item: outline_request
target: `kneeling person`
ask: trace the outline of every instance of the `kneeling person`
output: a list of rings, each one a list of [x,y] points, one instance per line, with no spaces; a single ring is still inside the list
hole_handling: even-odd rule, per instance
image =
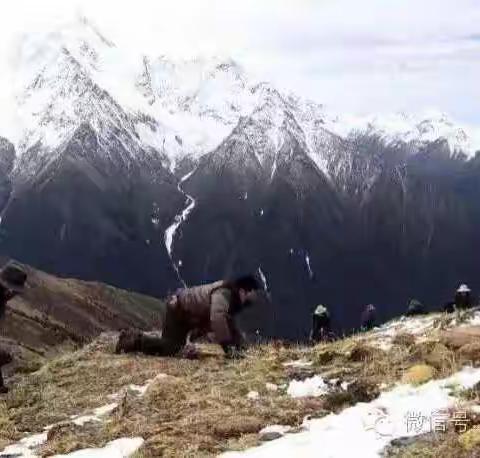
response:
[[[323,305],[318,305],[315,309],[312,318],[312,329],[310,335],[310,342],[314,344],[330,340],[334,340],[333,339],[331,328],[331,323],[330,314],[327,308]]]
[[[259,282],[252,276],[245,276],[232,281],[221,281],[211,284],[181,290],[168,299],[162,333],[162,337],[153,337],[137,331],[123,331],[120,335],[116,349],[117,353],[141,352],[149,355],[166,356],[172,356],[181,352],[186,344],[188,335],[192,332],[205,335],[212,331],[217,344],[221,345],[227,357],[233,358],[241,355],[243,337],[235,322],[235,316],[250,305],[257,301],[261,288]]]
[[[407,307],[407,312],[406,310],[405,316],[410,317],[422,315],[426,315],[426,311],[425,308],[421,302],[416,299],[411,299]]]
[[[9,301],[19,294],[23,292],[27,278],[27,274],[22,267],[12,262],[5,266],[0,272],[0,322],[2,321],[5,314],[7,303]],[[2,372],[2,366],[9,364],[12,360],[12,357],[8,351],[0,349],[0,394],[6,394],[8,390],[4,383]]]

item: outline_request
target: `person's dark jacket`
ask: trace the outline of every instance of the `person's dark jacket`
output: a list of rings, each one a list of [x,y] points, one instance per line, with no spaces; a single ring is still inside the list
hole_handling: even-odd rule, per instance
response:
[[[450,302],[446,302],[443,306],[443,312],[447,313],[451,313],[455,312],[456,307],[455,306],[455,302],[453,301],[448,301]]]
[[[365,331],[371,329],[376,326],[377,319],[376,314],[376,309],[373,305],[368,305],[364,310],[361,316],[361,330]]]
[[[426,313],[424,305],[419,301],[415,299],[412,299],[409,303],[405,315],[408,316],[413,316],[422,315]]]
[[[0,287],[0,323],[1,323],[5,316],[7,303],[10,298],[10,297],[7,296],[7,293],[5,289],[1,286]]]
[[[331,324],[331,319],[329,314],[326,310],[324,313],[313,313],[312,318],[312,329],[310,335],[310,342],[315,343],[331,340],[333,336],[332,337]]]
[[[465,309],[471,308],[473,305],[471,294],[468,292],[465,293],[457,292],[455,296],[455,305],[456,309],[464,310]]]
[[[10,353],[0,347],[0,394],[4,394],[7,390],[4,385],[3,375],[2,374],[2,366],[9,364],[12,360],[12,357]],[[11,297],[4,288],[0,284],[0,329],[1,331],[2,324],[5,314],[7,302],[11,299]]]

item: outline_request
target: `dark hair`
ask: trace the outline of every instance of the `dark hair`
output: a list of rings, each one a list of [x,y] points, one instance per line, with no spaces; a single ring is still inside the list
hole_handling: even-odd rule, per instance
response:
[[[262,289],[260,284],[258,280],[252,275],[247,275],[245,276],[239,277],[232,282],[234,286],[237,290],[242,289],[248,292],[255,290],[259,290]]]

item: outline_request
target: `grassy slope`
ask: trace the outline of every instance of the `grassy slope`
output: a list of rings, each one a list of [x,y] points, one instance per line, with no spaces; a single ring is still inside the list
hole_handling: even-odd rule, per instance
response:
[[[420,343],[408,334],[397,336],[390,351],[381,351],[371,335],[356,336],[316,347],[286,347],[280,344],[259,346],[250,350],[246,360],[226,363],[215,346],[203,346],[200,360],[169,358],[155,358],[127,355],[113,355],[114,335],[105,335],[83,349],[52,360],[39,371],[28,376],[17,376],[15,389],[0,405],[0,446],[19,439],[25,431],[40,431],[45,426],[60,421],[68,420],[69,416],[110,403],[109,395],[132,383],[141,385],[161,372],[169,376],[153,384],[142,399],[128,393],[107,422],[79,428],[68,426],[57,431],[43,449],[44,456],[92,446],[100,446],[113,439],[128,436],[141,436],[147,440],[138,457],[200,457],[213,456],[224,450],[240,449],[257,444],[257,433],[262,427],[273,424],[300,426],[305,415],[322,416],[360,401],[368,401],[377,395],[381,384],[392,385],[399,381],[407,369],[416,364],[428,364],[435,369],[435,377],[442,378],[453,373],[472,359],[439,344],[434,330]],[[294,378],[303,378],[314,374],[356,382],[347,392],[334,392],[321,398],[291,399],[283,389],[268,391],[266,383],[285,384]],[[391,456],[432,456],[439,450],[436,456],[468,456],[458,441],[458,435],[451,434],[427,442],[392,450]],[[312,361],[313,367],[298,369],[283,366],[284,362],[302,358]],[[247,395],[252,389],[261,393],[258,400],[247,399]],[[418,454],[413,447],[423,447]]]
[[[148,329],[154,324],[159,322],[164,305],[160,300],[115,288],[99,283],[92,283],[71,279],[59,278],[26,266],[29,275],[26,293],[9,302],[6,319],[2,326],[0,345],[11,349],[16,355],[17,369],[26,370],[37,367],[44,357],[61,348],[71,349],[90,340],[104,331],[113,330],[134,326],[143,329]]]

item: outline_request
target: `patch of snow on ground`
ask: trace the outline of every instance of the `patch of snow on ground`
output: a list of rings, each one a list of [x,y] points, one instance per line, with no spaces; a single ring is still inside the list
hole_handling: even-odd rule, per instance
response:
[[[435,320],[437,320],[439,316],[438,314],[429,314],[424,316],[414,317],[407,317],[403,316],[396,320],[391,321],[379,327],[374,328],[372,332],[368,334],[366,338],[374,340],[377,346],[383,350],[388,351],[392,348],[392,341],[397,335],[405,333],[411,334],[418,338],[423,337],[428,331],[433,329]]]
[[[8,446],[2,451],[0,451],[0,458],[5,455],[17,458],[37,458],[35,449],[44,444],[47,440],[47,432],[57,425],[72,423],[78,426],[83,426],[87,423],[92,422],[102,423],[103,417],[113,412],[119,404],[115,402],[100,407],[93,410],[92,414],[80,415],[74,415],[70,417],[70,421],[61,422],[45,427],[44,432],[27,436],[15,444]],[[110,399],[118,399],[124,396],[127,391],[132,391],[136,393],[138,397],[144,396],[149,387],[157,380],[167,377],[167,374],[161,373],[154,378],[149,380],[143,385],[130,385],[122,390],[109,396]],[[122,446],[123,442],[116,444],[111,443],[103,449],[97,449],[103,453],[110,452],[110,455],[105,454],[93,455],[75,455],[71,454],[66,456],[73,456],[104,457],[113,458],[126,456],[130,455],[121,455],[117,446]]]
[[[56,455],[52,458],[62,458],[66,457],[77,458],[127,458],[133,454],[143,445],[144,441],[141,437],[136,438],[126,438],[118,439],[109,443],[104,448],[93,448],[76,451],[65,455]]]
[[[430,418],[436,412],[454,407],[458,399],[450,395],[452,387],[470,388],[480,381],[480,369],[467,368],[446,379],[432,381],[418,387],[407,385],[400,385],[390,391],[381,394],[379,398],[369,403],[359,403],[336,414],[332,414],[320,419],[308,420],[303,424],[307,431],[287,436],[244,452],[228,452],[220,456],[224,458],[251,458],[300,456],[304,458],[315,458],[319,456],[333,458],[343,458],[352,455],[352,444],[355,444],[356,457],[363,458],[379,457],[392,440],[402,437],[413,437],[430,432],[432,428],[430,421],[417,422],[418,415]],[[347,436],[351,440],[344,440]]]
[[[392,340],[399,334],[407,333],[416,337],[418,342],[424,339],[428,332],[434,329],[435,321],[441,317],[441,314],[435,313],[425,315],[416,317],[407,317],[403,316],[400,318],[389,322],[379,327],[374,328],[371,332],[365,336],[366,339],[373,340],[378,347],[386,351],[390,350],[392,346]],[[448,327],[452,327],[456,326],[460,327],[480,325],[480,310],[476,309],[472,309],[473,317],[460,324],[454,319]]]
[[[322,377],[318,376],[314,376],[303,381],[292,380],[290,383],[287,390],[287,394],[293,398],[312,397],[317,397],[326,394],[331,390],[328,384],[326,384]]]
[[[279,425],[273,425],[263,428],[260,432],[260,434],[277,432],[283,434],[284,434],[291,430],[292,428],[291,426]]]
[[[458,328],[459,327],[474,326],[479,326],[480,324],[480,309],[478,308],[473,308],[472,310],[471,308],[472,316],[472,317],[467,320],[463,323],[459,324]]]
[[[253,400],[257,400],[259,397],[259,393],[256,391],[251,391],[247,394],[247,398]]]
[[[94,410],[94,414],[97,416],[103,416],[108,414],[112,412],[117,406],[117,404],[116,403],[112,403],[101,407]]]
[[[71,417],[72,422],[76,425],[81,426],[89,422],[100,422],[103,420],[100,418],[110,413],[117,408],[118,404],[116,403],[113,403],[106,405],[99,408],[95,409],[92,415],[76,416]]]
[[[19,458],[37,458],[37,456],[34,452],[34,449],[44,444],[47,440],[47,432],[39,434],[31,435],[24,438],[17,443],[7,447],[1,452],[0,451],[0,456],[3,456]]]
[[[274,440],[279,438],[283,436],[292,430],[292,427],[288,426],[280,425],[273,425],[263,428],[259,433],[259,440],[264,441]]]
[[[284,363],[283,364],[284,367],[291,367],[296,368],[311,367],[313,364],[313,362],[302,359],[303,360],[292,361]]]
[[[278,385],[271,383],[266,383],[266,389],[269,391],[277,391],[278,389]]]
[[[48,431],[54,427],[64,423],[72,423],[78,426],[83,426],[87,423],[94,422],[102,423],[102,417],[112,412],[118,405],[117,403],[112,403],[93,410],[93,414],[78,416],[71,416],[69,422],[62,422],[45,427],[43,433],[30,435],[24,438],[17,443],[7,447],[2,451],[0,453],[0,457],[4,456],[13,456],[16,458],[37,458],[38,455],[35,453],[35,449],[47,442],[47,437]],[[121,456],[119,455],[110,455],[113,456]]]
[[[148,380],[145,384],[140,386],[132,384],[128,386],[128,389],[137,393],[137,395],[141,397],[144,396],[149,387],[155,382],[160,379],[168,377],[167,374],[159,374],[153,379]]]

